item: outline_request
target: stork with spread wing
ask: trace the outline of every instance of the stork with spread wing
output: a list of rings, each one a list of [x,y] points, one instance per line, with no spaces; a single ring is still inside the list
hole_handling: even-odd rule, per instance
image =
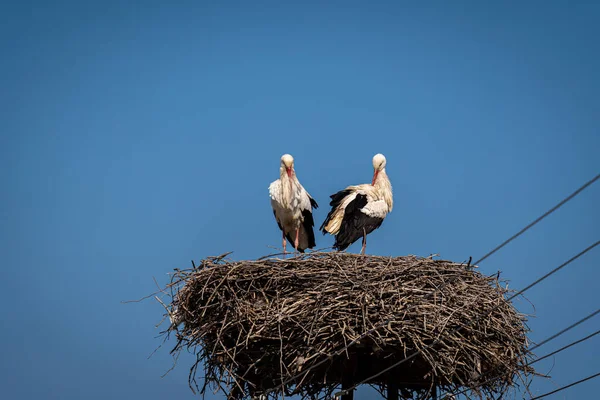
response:
[[[393,205],[392,187],[385,170],[386,158],[381,154],[376,154],[373,158],[374,173],[372,183],[350,186],[332,195],[330,204],[332,208],[320,228],[323,234],[328,233],[335,236],[334,248],[341,251],[345,249],[360,238],[363,238],[361,254],[365,254],[366,244],[366,236],[380,226],[387,214],[392,211]]]

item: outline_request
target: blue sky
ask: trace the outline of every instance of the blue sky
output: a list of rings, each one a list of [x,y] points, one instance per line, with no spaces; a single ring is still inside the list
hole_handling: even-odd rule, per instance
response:
[[[191,261],[233,250],[235,259],[250,259],[270,253],[281,239],[269,205],[267,186],[277,177],[280,154],[293,153],[300,180],[321,206],[314,214],[319,225],[327,213],[328,196],[347,185],[368,182],[372,176],[371,156],[384,152],[395,195],[395,207],[380,229],[369,236],[368,253],[384,255],[431,254],[458,261],[481,256],[600,172],[600,58],[598,51],[600,4],[592,2],[424,2],[361,2],[348,0],[327,2],[155,2],[6,2],[0,5],[0,247],[3,258],[0,394],[10,399],[132,399],[195,398],[186,385],[191,356],[182,357],[176,370],[160,379],[172,363],[167,348],[146,359],[161,341],[155,338],[163,309],[153,301],[123,305],[120,301],[142,297],[155,289],[153,277],[164,284],[171,269],[189,267]],[[480,265],[487,275],[499,271],[518,290],[600,238],[600,182]],[[530,292],[517,305],[521,311],[533,314],[531,339],[538,342],[598,308],[598,247]],[[552,380],[536,379],[531,390],[540,394],[600,371],[600,341],[597,337],[538,365]],[[539,356],[599,329],[599,316],[536,351]],[[589,398],[600,389],[599,379],[563,391],[557,398]],[[331,246],[333,238],[317,235],[318,247]],[[360,389],[360,397],[376,398],[373,390]]]

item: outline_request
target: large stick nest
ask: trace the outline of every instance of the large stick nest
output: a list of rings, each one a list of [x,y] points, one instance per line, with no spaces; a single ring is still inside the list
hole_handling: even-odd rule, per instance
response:
[[[478,397],[504,393],[521,381],[526,384],[533,371],[527,364],[529,360],[526,319],[507,299],[508,289],[502,286],[497,275],[489,277],[464,264],[413,256],[399,257],[364,256],[346,253],[312,253],[287,259],[271,257],[252,261],[231,261],[224,256],[207,258],[197,267],[187,270],[176,270],[169,285],[172,301],[166,308],[172,323],[166,333],[175,333],[177,341],[173,354],[188,348],[198,359],[189,372],[190,387],[204,394],[207,387],[224,392],[229,398],[238,399],[263,395],[270,396],[299,394],[303,398],[329,398],[342,382],[345,388],[363,382],[377,373],[417,353],[412,357],[386,372],[365,382],[382,390],[390,384],[399,387],[402,398],[427,397],[433,387],[451,391],[468,390]],[[203,368],[202,385],[196,379],[199,367]]]

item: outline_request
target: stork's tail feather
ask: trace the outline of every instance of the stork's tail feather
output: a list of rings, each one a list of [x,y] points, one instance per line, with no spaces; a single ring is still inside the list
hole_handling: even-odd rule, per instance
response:
[[[362,233],[356,230],[342,229],[335,237],[335,242],[333,248],[339,251],[342,251],[348,248],[352,244],[362,237]]]
[[[319,229],[324,234],[328,233],[325,228],[330,221],[333,217],[338,207],[343,201],[346,196],[352,193],[352,190],[344,189],[330,196],[331,200],[330,204],[331,208],[326,218],[322,224]]]
[[[337,238],[333,246],[333,249],[339,251],[343,251],[347,249],[352,243],[338,243]]]

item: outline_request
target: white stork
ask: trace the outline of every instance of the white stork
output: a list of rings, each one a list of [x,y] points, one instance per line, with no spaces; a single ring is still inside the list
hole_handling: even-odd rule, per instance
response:
[[[316,245],[314,232],[313,230],[314,222],[311,209],[319,207],[316,201],[311,197],[298,180],[294,168],[294,160],[292,156],[288,154],[284,154],[281,158],[280,171],[280,178],[270,184],[269,190],[273,212],[279,227],[282,231],[282,241],[284,255],[286,251],[286,237],[298,252],[303,252],[308,248],[312,248]]]
[[[366,236],[381,225],[387,213],[392,212],[393,204],[392,187],[385,170],[386,158],[381,154],[376,154],[373,158],[374,175],[371,184],[364,184],[353,186],[349,186],[343,190],[330,196],[332,209],[319,229],[324,233],[329,233],[335,236],[334,248],[340,251],[344,250],[358,239],[363,238],[361,254],[365,254],[366,244]]]

